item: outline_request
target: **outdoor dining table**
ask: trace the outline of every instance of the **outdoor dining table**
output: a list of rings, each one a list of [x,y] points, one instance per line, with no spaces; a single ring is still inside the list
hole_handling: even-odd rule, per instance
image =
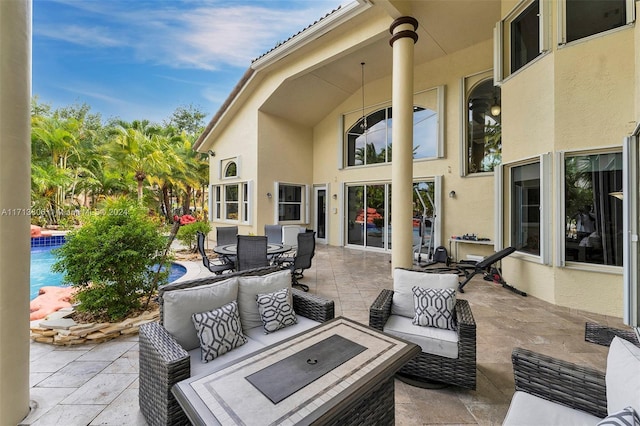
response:
[[[213,251],[219,255],[220,257],[233,263],[232,259],[237,256],[237,244],[228,244],[224,245],[220,245],[213,248]],[[280,256],[285,253],[292,250],[292,246],[284,244],[268,243],[267,246],[267,256],[272,262]]]

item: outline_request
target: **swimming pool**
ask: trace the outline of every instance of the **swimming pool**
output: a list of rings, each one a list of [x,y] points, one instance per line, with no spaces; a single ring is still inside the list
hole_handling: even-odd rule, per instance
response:
[[[46,286],[62,286],[62,274],[52,272],[50,267],[55,263],[56,259],[51,251],[61,246],[36,247],[31,247],[30,280],[30,300],[33,300],[38,294],[41,287]],[[172,282],[184,275],[186,272],[186,267],[172,262],[169,277],[169,282]]]

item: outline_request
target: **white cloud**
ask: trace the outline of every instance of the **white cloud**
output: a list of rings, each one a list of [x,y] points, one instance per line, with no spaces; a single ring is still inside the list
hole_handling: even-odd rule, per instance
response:
[[[208,70],[214,70],[229,66],[246,68],[251,61],[320,18],[340,2],[297,2],[305,8],[275,9],[250,2],[244,5],[237,2],[206,3],[202,2],[148,2],[133,4],[127,1],[91,2],[67,2],[65,7],[76,8],[74,16],[85,14],[87,18],[83,20],[77,19],[73,23],[49,22],[37,30],[36,34],[72,43],[100,48],[123,47],[131,49],[138,60],[179,68],[184,67]]]

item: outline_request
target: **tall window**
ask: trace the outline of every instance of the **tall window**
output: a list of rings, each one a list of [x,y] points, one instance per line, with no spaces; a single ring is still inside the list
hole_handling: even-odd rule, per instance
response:
[[[546,23],[549,18],[548,8],[551,2],[547,0],[523,0],[502,20],[497,24],[494,34],[494,67],[495,79],[498,83],[505,77],[519,70],[537,58],[548,49],[549,27]]]
[[[623,252],[623,222],[621,194],[622,186],[622,153],[600,153],[584,155],[567,155],[564,160],[565,182],[565,261],[576,262],[618,266],[622,266]]]
[[[249,222],[250,207],[250,194],[248,181],[247,182],[236,183],[221,185],[216,185],[213,192],[215,199],[213,200],[214,206],[214,210],[213,219],[234,222]]]
[[[511,22],[510,27],[511,59],[511,72],[513,73],[537,57],[540,53],[540,21],[539,0],[535,0],[518,16]]]
[[[537,162],[511,168],[511,243],[519,251],[537,256],[541,255],[541,186],[540,163]]]
[[[569,42],[573,41],[623,26],[633,21],[627,17],[627,13],[629,0],[565,0],[565,38],[564,42]],[[629,10],[634,6],[632,1]]]
[[[302,222],[306,221],[306,185],[278,184],[278,222],[288,222],[292,221],[297,222]]]
[[[493,85],[493,80],[489,79],[481,82],[471,89],[467,99],[467,115],[468,119],[466,136],[466,174],[492,172],[497,165],[501,163],[501,107],[500,88]]]
[[[345,141],[346,166],[360,166],[391,162],[393,147],[392,135],[393,115],[392,108],[388,107],[370,113],[363,118],[360,112],[345,114],[345,122],[354,123],[346,132]],[[442,155],[442,140],[443,124],[439,113],[443,108],[443,91],[439,87],[419,92],[414,94],[414,101],[423,106],[414,106],[413,113],[413,158],[417,159],[438,157]]]

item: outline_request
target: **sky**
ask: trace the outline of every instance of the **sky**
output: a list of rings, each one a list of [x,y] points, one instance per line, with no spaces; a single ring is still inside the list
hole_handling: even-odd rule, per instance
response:
[[[252,61],[347,1],[340,0],[33,0],[33,50],[32,91],[39,101],[55,108],[85,103],[91,107],[91,112],[101,114],[103,121],[116,117],[128,121],[146,119],[160,124],[178,108],[192,105],[206,114],[208,122],[233,89]]]

